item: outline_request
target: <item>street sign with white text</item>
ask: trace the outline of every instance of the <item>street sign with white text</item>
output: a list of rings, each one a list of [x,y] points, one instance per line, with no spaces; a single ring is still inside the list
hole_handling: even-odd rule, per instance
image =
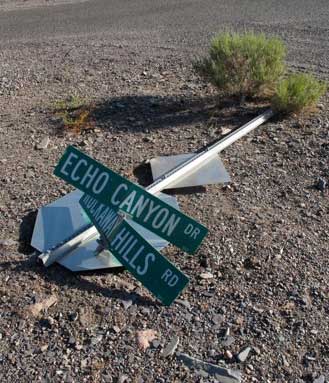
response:
[[[138,233],[130,226],[128,222],[116,213],[112,208],[101,203],[89,195],[85,194],[80,200],[80,204],[87,214],[104,239],[109,250],[137,279],[165,305],[170,305],[180,293],[188,283],[188,278],[169,261],[154,248]]]
[[[207,228],[168,204],[156,197],[140,186],[126,179],[78,150],[72,146],[69,146],[56,167],[54,173],[57,176],[116,211],[120,211],[136,222],[185,251],[189,253],[194,253],[197,249],[208,232]]]

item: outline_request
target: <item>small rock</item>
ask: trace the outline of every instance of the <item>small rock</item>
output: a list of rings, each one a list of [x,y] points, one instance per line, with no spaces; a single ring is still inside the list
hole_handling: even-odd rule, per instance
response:
[[[77,343],[75,344],[75,348],[78,352],[79,351],[83,349],[83,345],[79,344],[81,343]]]
[[[118,379],[118,383],[123,383],[128,382],[129,378],[128,376],[123,374],[124,375],[120,375]]]
[[[261,353],[261,350],[257,347],[253,347],[254,352],[258,355],[262,354]]]
[[[76,321],[78,318],[78,313],[74,312],[72,314],[71,312],[68,316],[69,320],[72,321]]]
[[[201,257],[199,262],[201,267],[205,268],[209,267],[209,263],[207,257],[203,256]]]
[[[17,242],[11,239],[2,239],[4,240],[0,240],[0,246],[12,246],[17,244]]]
[[[175,336],[174,336],[169,343],[164,349],[162,352],[162,356],[165,357],[169,357],[167,356],[173,355],[176,350],[179,343],[179,337]]]
[[[40,143],[36,145],[36,149],[40,150],[47,149],[48,145],[49,145],[50,139],[49,137],[45,137],[45,139],[44,137]]]
[[[50,295],[50,296],[37,303],[29,305],[24,310],[23,308],[23,313],[24,315],[38,317],[40,313],[44,310],[46,310],[57,303],[57,296],[53,295]]]
[[[232,355],[231,351],[227,350],[225,351],[225,355],[228,359],[232,359],[233,357],[233,353]]]
[[[325,383],[325,378],[322,374],[321,376],[313,380],[313,383]]]
[[[204,272],[206,273],[201,273],[200,276],[201,279],[212,279],[214,277],[213,274],[212,274],[209,272]]]
[[[327,187],[327,183],[325,179],[324,181],[324,179],[320,177],[320,179],[319,177],[316,184],[316,188],[321,191],[325,191],[326,187]]]
[[[92,337],[90,342],[92,346],[93,345],[96,345],[102,341],[103,337],[102,335],[97,335],[99,336]]]
[[[157,339],[153,340],[151,343],[152,343],[152,347],[154,348],[158,348],[160,345],[160,341]]]
[[[226,336],[222,342],[221,342],[224,347],[228,347],[232,345],[235,341],[235,338],[231,336],[227,336],[227,338]]]
[[[224,321],[224,316],[221,314],[214,314],[212,317],[212,321],[215,325],[219,325],[223,323]]]
[[[84,359],[82,360],[81,360],[80,364],[81,368],[86,368],[88,364],[88,359]]]
[[[251,347],[247,347],[241,351],[240,352],[237,356],[238,361],[241,362],[245,362],[248,357],[249,354],[251,350]]]
[[[279,335],[278,338],[278,339],[281,343],[285,342],[285,337],[283,335]]]
[[[137,331],[137,340],[139,348],[141,348],[144,352],[149,346],[150,348],[150,344],[157,336],[157,332],[154,330],[150,329],[146,329],[146,330]]]
[[[222,135],[226,135],[230,133],[231,133],[231,129],[223,127],[221,129],[221,133]]]
[[[118,334],[119,332],[120,334],[120,330],[121,331],[119,327],[115,325],[115,326],[112,327],[113,331]]]
[[[47,351],[48,349],[48,344],[43,344],[45,345],[40,346],[40,351],[43,352]]]
[[[289,367],[289,363],[286,358],[285,355],[282,355],[282,358],[283,364],[285,367]]]

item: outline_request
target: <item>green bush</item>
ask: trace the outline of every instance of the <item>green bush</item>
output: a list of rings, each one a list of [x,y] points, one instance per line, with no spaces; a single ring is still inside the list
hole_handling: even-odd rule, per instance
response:
[[[291,74],[277,85],[276,91],[272,99],[272,108],[276,111],[285,113],[296,112],[300,111],[305,108],[314,106],[322,95],[326,92],[326,84],[319,81],[310,74]]]
[[[286,49],[284,44],[280,39],[272,37],[267,37],[263,34],[246,33],[242,34],[230,33],[221,33],[215,37],[212,41],[208,57],[195,63],[195,69],[202,77],[208,80],[220,90],[229,95],[250,96],[260,96],[269,93],[271,94],[277,82],[285,71],[285,66],[284,61],[286,53]]]

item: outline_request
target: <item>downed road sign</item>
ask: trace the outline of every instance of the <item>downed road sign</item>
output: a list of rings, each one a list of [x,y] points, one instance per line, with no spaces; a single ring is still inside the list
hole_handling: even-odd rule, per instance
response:
[[[197,249],[206,235],[208,231],[204,226],[158,198],[140,186],[124,178],[75,148],[73,146],[69,146],[56,167],[54,173],[57,176],[116,211],[120,211],[126,214],[132,219],[149,230],[185,251],[189,253],[194,253]]]
[[[127,221],[117,214],[115,210],[110,207],[103,204],[85,193],[79,202],[105,241],[108,248],[113,255],[151,292],[164,304],[169,306],[176,298],[188,283],[189,279],[168,260],[154,248],[138,233],[131,227]]]

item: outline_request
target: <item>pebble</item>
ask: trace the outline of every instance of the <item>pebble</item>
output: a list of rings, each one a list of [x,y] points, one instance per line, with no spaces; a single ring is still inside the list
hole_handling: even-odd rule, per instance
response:
[[[241,351],[240,352],[237,356],[238,361],[241,362],[245,362],[248,357],[251,350],[251,347],[247,347]]]
[[[48,137],[44,137],[40,143],[36,145],[36,149],[41,150],[47,149],[48,146],[50,142],[50,138],[47,136]]]
[[[68,317],[70,321],[76,321],[78,318],[78,313],[74,312],[73,312],[69,314]]]
[[[92,344],[90,345],[95,345],[102,341],[103,336],[101,335],[97,335],[99,336],[96,336],[92,338],[91,339],[90,343]]]
[[[153,340],[151,343],[153,348],[158,348],[160,345],[160,341],[157,339]]]
[[[17,242],[11,239],[2,239],[4,240],[0,240],[0,246],[9,246],[16,245],[17,243]]]
[[[228,336],[224,338],[222,342],[221,342],[224,347],[228,347],[230,346],[235,342],[235,338],[231,336]]]
[[[81,360],[80,364],[81,368],[86,368],[88,364],[88,359],[84,359],[82,360]]]
[[[206,273],[201,273],[200,276],[201,279],[212,279],[214,277],[213,274],[212,274],[209,272],[204,272]]]
[[[313,383],[325,383],[325,378],[322,374],[321,376],[313,380]]]
[[[114,325],[112,328],[114,332],[118,334],[118,332],[119,334],[121,330],[120,329],[118,326]]]
[[[179,337],[175,336],[174,336],[169,343],[164,349],[162,352],[162,356],[166,358],[167,357],[173,354],[176,350],[179,343]]]
[[[118,379],[118,383],[124,383],[128,381],[129,379],[129,377],[128,376],[123,374],[124,375],[120,375]]]
[[[316,188],[321,191],[325,191],[326,187],[327,187],[327,183],[325,179],[324,181],[324,179],[320,177],[320,179],[319,177],[316,185]]]
[[[40,351],[43,352],[47,351],[48,350],[48,346],[49,345],[45,344],[41,346],[40,347]]]
[[[223,127],[221,129],[221,133],[222,135],[226,135],[230,133],[231,133],[232,129],[227,128]]]

